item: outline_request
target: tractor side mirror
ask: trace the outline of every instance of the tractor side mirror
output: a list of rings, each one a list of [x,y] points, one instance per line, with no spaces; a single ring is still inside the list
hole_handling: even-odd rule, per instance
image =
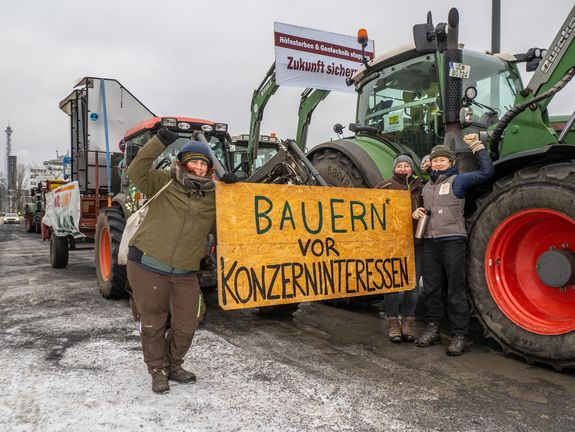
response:
[[[543,58],[545,58],[547,54],[547,50],[539,48],[531,48],[525,53],[515,54],[516,62],[526,62],[526,71],[531,72],[535,71],[538,67]]]
[[[432,53],[437,51],[437,42],[436,38],[435,29],[433,25],[432,20],[431,12],[429,11],[427,15],[427,22],[424,24],[418,24],[413,27],[413,33],[415,48],[416,52],[421,53]]]

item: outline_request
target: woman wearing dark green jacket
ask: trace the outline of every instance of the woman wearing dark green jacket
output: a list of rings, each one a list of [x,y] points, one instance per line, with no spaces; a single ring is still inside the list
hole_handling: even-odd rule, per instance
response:
[[[140,319],[140,330],[144,360],[152,377],[152,390],[157,393],[169,392],[169,380],[185,383],[195,382],[196,376],[182,367],[184,357],[189,349],[202,312],[203,302],[197,275],[204,252],[206,239],[215,222],[215,185],[211,177],[212,157],[206,145],[197,141],[191,141],[184,146],[169,170],[151,170],[151,164],[179,135],[162,128],[158,134],[147,142],[129,166],[127,173],[134,185],[150,198],[171,181],[170,185],[150,203],[147,216],[131,240],[128,255],[127,274]]]

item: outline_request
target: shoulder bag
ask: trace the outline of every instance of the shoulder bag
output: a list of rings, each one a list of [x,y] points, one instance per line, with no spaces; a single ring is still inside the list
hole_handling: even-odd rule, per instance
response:
[[[128,260],[128,250],[130,241],[140,226],[148,212],[148,205],[162,192],[172,183],[173,179],[172,179],[164,186],[140,208],[127,219],[125,227],[122,236],[118,251],[118,265],[126,265]]]

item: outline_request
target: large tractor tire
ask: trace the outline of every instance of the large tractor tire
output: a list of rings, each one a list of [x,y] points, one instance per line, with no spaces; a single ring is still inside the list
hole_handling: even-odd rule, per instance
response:
[[[338,187],[369,188],[361,173],[365,171],[355,165],[350,158],[341,152],[335,149],[324,149],[314,154],[312,163],[327,183],[333,186]],[[383,298],[381,294],[380,295],[364,296],[349,298],[336,299],[327,301],[327,303],[336,306],[345,306],[362,303],[369,305],[381,302]]]
[[[67,237],[60,237],[52,232],[50,239],[50,260],[52,268],[64,268],[68,265],[69,252],[68,241]]]
[[[128,298],[129,296],[127,285],[126,267],[118,264],[118,251],[121,239],[125,226],[125,218],[121,210],[116,208],[107,208],[102,210],[98,216],[95,235],[95,256],[96,270],[99,286],[102,296],[108,299],[115,299]]]
[[[335,149],[326,149],[314,154],[312,163],[328,184],[338,187],[356,187],[354,188],[368,187],[362,176],[360,171],[347,156]]]
[[[34,231],[38,234],[42,233],[41,232],[42,220],[42,214],[39,210],[33,214],[32,221],[34,227]]]
[[[496,182],[491,192],[478,200],[476,210],[469,221],[469,282],[471,298],[476,316],[482,324],[486,335],[500,344],[505,354],[516,355],[531,363],[545,363],[558,370],[575,367],[575,164],[565,163],[526,168]]]

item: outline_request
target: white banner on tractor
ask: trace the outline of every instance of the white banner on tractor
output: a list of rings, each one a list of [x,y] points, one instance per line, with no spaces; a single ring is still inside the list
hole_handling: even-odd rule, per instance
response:
[[[276,82],[280,85],[302,87],[345,92],[354,92],[354,87],[346,85],[346,79],[351,77],[362,65],[362,57],[361,48],[355,37],[275,22],[274,26]],[[365,56],[369,61],[374,57],[374,42],[370,39],[365,51]]]
[[[46,212],[42,219],[42,223],[50,227],[55,234],[60,237],[64,237],[70,235],[76,238],[81,238],[85,236],[79,231],[80,211],[80,195],[78,182],[74,181],[63,185],[46,194]]]

